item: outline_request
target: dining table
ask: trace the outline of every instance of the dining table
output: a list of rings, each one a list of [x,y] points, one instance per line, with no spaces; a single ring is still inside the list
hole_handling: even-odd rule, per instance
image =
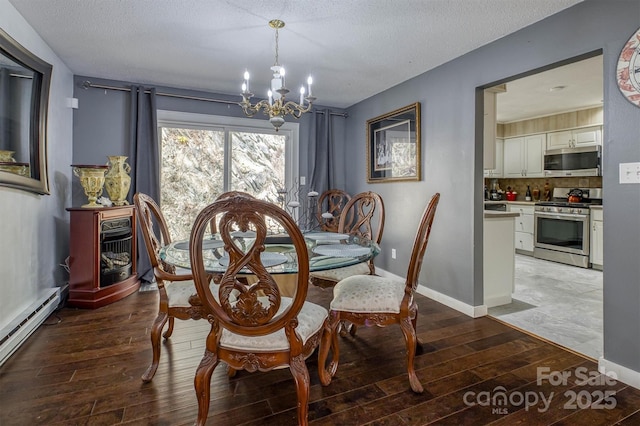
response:
[[[368,261],[380,253],[379,245],[368,239],[360,236],[333,232],[317,231],[303,232],[309,256],[309,272],[341,268]],[[276,276],[276,281],[285,294],[295,292],[296,276],[299,266],[295,249],[288,236],[280,234],[274,234],[266,236],[265,243],[265,249],[261,254],[261,261],[269,273]],[[228,256],[224,249],[224,243],[219,234],[210,234],[203,239],[203,254],[205,270],[211,273],[225,273],[228,263]],[[181,268],[191,269],[189,246],[189,240],[178,240],[160,248],[160,258],[168,264]],[[255,240],[255,233],[251,231],[244,232],[236,231],[231,234],[238,247],[245,249],[251,246]],[[249,278],[252,274],[250,270],[244,270]]]

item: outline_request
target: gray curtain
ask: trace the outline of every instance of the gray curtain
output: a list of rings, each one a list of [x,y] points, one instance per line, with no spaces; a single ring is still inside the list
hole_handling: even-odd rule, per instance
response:
[[[145,193],[158,202],[160,198],[160,158],[157,128],[156,88],[146,89],[141,86],[132,86],[130,101],[130,135],[131,151],[129,161],[131,168],[131,181],[130,198],[137,192]],[[153,282],[154,278],[153,272],[141,232],[138,229],[137,248],[138,257],[137,268],[139,276],[145,282]]]
[[[309,188],[321,193],[328,189],[332,189],[335,182],[335,169],[333,159],[335,151],[332,124],[333,116],[328,108],[323,110],[317,110],[314,114],[312,125],[310,126],[309,143],[309,167],[311,179],[310,180]]]

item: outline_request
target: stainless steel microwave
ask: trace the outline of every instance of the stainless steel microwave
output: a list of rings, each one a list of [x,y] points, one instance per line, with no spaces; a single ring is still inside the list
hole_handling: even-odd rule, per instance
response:
[[[544,172],[545,176],[553,177],[570,176],[601,176],[601,145],[581,147],[556,149],[545,151],[544,158]]]

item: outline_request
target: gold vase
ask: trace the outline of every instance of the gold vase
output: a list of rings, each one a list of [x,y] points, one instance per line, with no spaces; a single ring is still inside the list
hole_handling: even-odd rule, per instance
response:
[[[0,150],[0,162],[4,163],[15,162],[17,161],[13,158],[15,151],[4,150]]]
[[[80,182],[88,199],[89,203],[82,206],[84,208],[97,208],[103,207],[95,202],[102,193],[105,181],[105,174],[109,167],[105,165],[72,165],[74,174],[80,179]]]
[[[22,176],[29,176],[29,171],[30,171],[28,163],[18,163],[13,156],[15,152],[7,150],[0,150],[0,171],[4,171]]]
[[[105,185],[110,199],[114,205],[119,206],[128,205],[127,196],[130,188],[131,180],[129,174],[131,170],[130,165],[126,161],[128,157],[126,156],[108,156],[109,161],[108,165],[109,169],[105,177]]]

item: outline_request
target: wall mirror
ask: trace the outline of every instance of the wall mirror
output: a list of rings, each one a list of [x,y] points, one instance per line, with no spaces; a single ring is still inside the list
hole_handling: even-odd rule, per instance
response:
[[[42,194],[49,194],[47,170],[47,154],[46,141],[48,100],[52,66],[32,54],[0,28],[0,185],[21,189]]]

